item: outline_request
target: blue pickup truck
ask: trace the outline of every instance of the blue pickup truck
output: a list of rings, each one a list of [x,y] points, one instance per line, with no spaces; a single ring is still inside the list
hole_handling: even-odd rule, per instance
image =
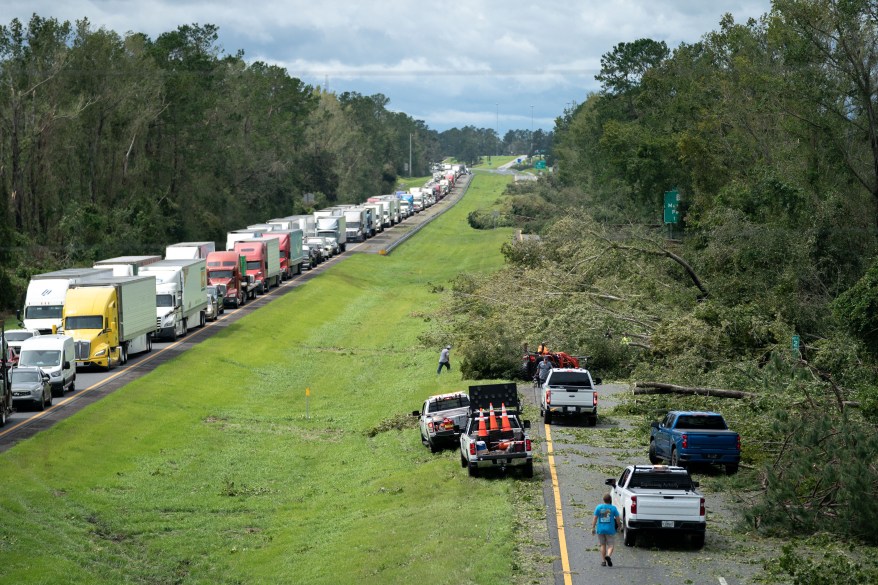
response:
[[[654,464],[665,461],[674,466],[683,466],[689,463],[703,463],[724,465],[727,474],[737,473],[740,460],[741,442],[739,434],[729,429],[722,415],[714,412],[692,411],[669,411],[661,422],[652,422],[651,429],[649,451],[649,461]]]

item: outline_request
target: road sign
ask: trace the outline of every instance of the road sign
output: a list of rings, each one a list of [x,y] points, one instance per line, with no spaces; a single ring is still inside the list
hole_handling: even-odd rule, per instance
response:
[[[797,351],[800,347],[800,336],[798,335],[794,335],[792,336],[791,345],[792,349]]]
[[[680,217],[679,206],[680,200],[680,196],[678,191],[675,189],[664,193],[664,224],[674,224],[679,223]]]
[[[535,163],[535,168],[538,169],[546,169],[546,161],[544,160],[540,160]]]

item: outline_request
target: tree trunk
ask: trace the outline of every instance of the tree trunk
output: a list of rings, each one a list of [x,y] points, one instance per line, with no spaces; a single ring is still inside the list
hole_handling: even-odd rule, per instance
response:
[[[671,384],[656,382],[635,382],[633,392],[635,395],[640,394],[664,394],[669,393],[689,395],[697,395],[712,396],[724,398],[749,399],[756,398],[755,394],[747,392],[723,389],[708,388],[686,387]]]

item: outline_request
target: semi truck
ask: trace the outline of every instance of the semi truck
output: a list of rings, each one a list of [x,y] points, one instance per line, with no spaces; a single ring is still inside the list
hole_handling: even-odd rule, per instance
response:
[[[234,251],[244,256],[246,260],[246,274],[253,276],[257,294],[264,294],[273,286],[278,286],[281,272],[280,265],[279,243],[277,239],[266,238],[260,237],[238,241],[234,245]]]
[[[173,244],[166,247],[165,259],[206,259],[209,253],[216,251],[215,243],[211,241],[204,241],[200,242],[185,242]]]
[[[263,238],[273,238],[278,240],[280,261],[282,275],[282,279],[290,279],[294,275],[301,274],[307,257],[303,250],[303,232],[299,229],[289,230],[275,229],[275,230],[264,233]]]
[[[234,250],[236,242],[261,237],[268,230],[258,229],[240,229],[238,230],[234,230],[227,233],[226,247],[226,251]]]
[[[400,214],[399,199],[394,195],[381,195],[378,199],[383,202],[387,203],[391,226],[392,225],[398,224],[402,219]]]
[[[93,266],[96,269],[112,269],[112,276],[138,276],[141,268],[158,261],[162,260],[161,256],[155,255],[146,255],[142,256],[124,256],[102,260],[95,262]]]
[[[366,202],[362,206],[367,209],[371,217],[373,231],[373,235],[384,231],[382,220],[382,206],[378,203],[370,203]]]
[[[346,226],[347,241],[358,242],[362,242],[368,237],[367,224],[367,212],[365,208],[361,207],[349,207],[342,210],[345,218]]]
[[[109,371],[113,366],[127,363],[129,355],[150,351],[152,347],[152,338],[155,328],[156,278],[150,275],[110,277],[72,284],[67,291],[63,311],[63,326],[64,334],[72,337],[74,341],[76,365],[94,365]]]
[[[380,210],[380,214],[377,216],[380,218],[380,222],[383,228],[388,228],[392,226],[390,207],[389,202],[381,200],[380,198],[374,197],[370,197],[367,201],[367,203],[378,206]]]
[[[330,237],[336,240],[338,247],[341,252],[345,252],[347,239],[346,226],[346,221],[344,216],[322,216],[316,215],[321,212],[315,212],[315,220],[316,224],[315,235],[319,237]]]
[[[19,311],[18,316],[25,329],[37,329],[43,334],[50,334],[62,327],[62,314],[68,288],[74,284],[113,276],[113,270],[109,268],[71,268],[37,275],[32,277],[28,286],[24,305],[23,316]]]
[[[250,286],[246,273],[246,258],[237,252],[222,251],[209,254],[206,260],[207,264],[207,277],[209,285],[224,285],[226,289],[224,304],[233,308],[237,308],[255,295],[255,287]]]
[[[189,329],[205,325],[207,304],[207,276],[206,259],[166,259],[143,268],[142,274],[153,275],[155,279],[153,324],[157,337],[169,338],[173,341],[187,333]]]

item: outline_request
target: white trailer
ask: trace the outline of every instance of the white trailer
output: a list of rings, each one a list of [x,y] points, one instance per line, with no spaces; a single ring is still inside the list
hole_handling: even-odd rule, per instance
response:
[[[321,237],[326,237],[335,238],[340,252],[344,252],[346,248],[347,235],[346,230],[346,221],[344,216],[318,216],[316,214],[321,212],[315,212],[316,230],[316,236]]]
[[[227,233],[226,247],[226,251],[233,251],[236,242],[260,237],[268,230],[260,229],[251,229],[246,229],[234,230]]]
[[[62,315],[67,291],[70,285],[95,279],[113,276],[113,270],[109,268],[72,268],[32,276],[28,286],[24,305],[23,316],[19,313],[19,318],[23,323],[24,329],[37,329],[43,334],[53,333],[53,329],[58,330],[62,325]]]
[[[348,241],[362,242],[369,236],[367,221],[367,212],[365,208],[361,207],[349,207],[342,210],[346,223],[346,232]]]
[[[166,247],[165,259],[206,259],[208,254],[216,251],[215,243],[211,241],[204,241],[200,242],[185,242],[173,244]]]
[[[141,268],[158,261],[162,261],[162,257],[157,255],[146,255],[142,256],[124,256],[102,260],[94,263],[93,267],[97,269],[112,269],[112,276],[137,276]]]
[[[158,337],[168,337],[172,340],[185,334],[190,329],[203,326],[206,322],[207,298],[207,280],[206,259],[168,259],[146,266],[140,273],[154,276],[156,280],[155,291],[155,329]]]

